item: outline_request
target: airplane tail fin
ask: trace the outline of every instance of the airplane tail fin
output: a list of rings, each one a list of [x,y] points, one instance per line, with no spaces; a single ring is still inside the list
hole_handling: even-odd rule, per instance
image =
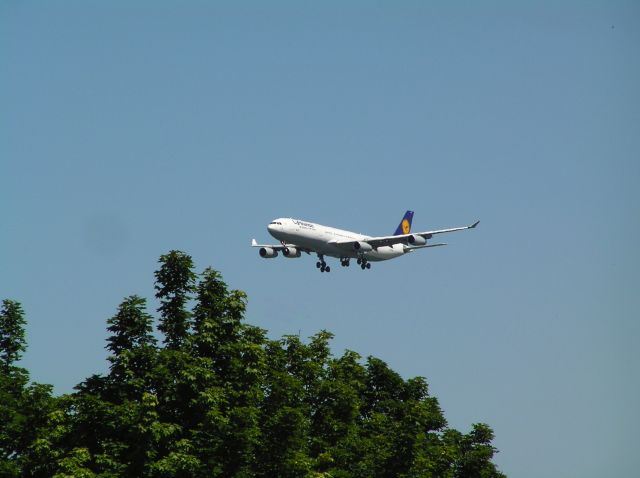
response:
[[[414,213],[413,211],[407,210],[402,220],[398,226],[394,234],[395,235],[409,234],[411,227],[412,220]]]

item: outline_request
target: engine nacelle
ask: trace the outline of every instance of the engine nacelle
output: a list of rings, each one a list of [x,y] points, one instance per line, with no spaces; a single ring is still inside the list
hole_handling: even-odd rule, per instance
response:
[[[273,249],[274,248],[267,247],[263,247],[259,249],[259,255],[263,258],[274,258],[278,256],[278,251]]]
[[[373,250],[372,246],[366,242],[354,242],[353,247],[356,251],[361,252],[367,252]]]
[[[288,258],[299,258],[301,255],[301,251],[293,247],[287,247],[283,249],[283,255]]]
[[[407,239],[408,243],[415,246],[421,246],[426,244],[428,240],[424,237],[419,235],[411,235],[407,237]]]

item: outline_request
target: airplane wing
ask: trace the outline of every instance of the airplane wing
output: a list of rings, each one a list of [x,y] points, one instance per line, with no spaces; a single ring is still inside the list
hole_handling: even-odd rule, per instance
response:
[[[432,245],[426,245],[426,240],[431,239],[433,235],[458,231],[475,228],[479,223],[481,221],[477,221],[471,225],[460,227],[436,230],[397,235],[391,236],[386,236],[372,237],[358,241],[331,241],[338,246],[351,246],[355,244],[355,242],[366,242],[374,248],[385,246],[391,246],[395,244],[404,244],[414,248],[429,247]],[[424,244],[416,244],[414,238],[418,236],[424,239]],[[433,244],[433,246],[446,245],[444,244]]]
[[[287,247],[281,244],[274,245],[270,244],[258,244],[256,240],[252,239],[251,247],[261,247],[270,248],[274,250],[281,251]]]
[[[255,247],[264,248],[269,248],[275,251],[282,251],[290,247],[293,247],[308,254],[313,251],[310,249],[301,247],[297,245],[291,243],[287,244],[258,244],[256,240],[252,239],[251,247]]]

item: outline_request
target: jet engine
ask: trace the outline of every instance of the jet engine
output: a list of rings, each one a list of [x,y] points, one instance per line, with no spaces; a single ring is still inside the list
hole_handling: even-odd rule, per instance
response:
[[[407,237],[407,239],[408,243],[414,246],[421,246],[426,244],[428,240],[424,237],[419,235],[411,235]]]
[[[353,247],[356,251],[363,252],[367,252],[373,250],[372,246],[366,242],[354,242]]]
[[[283,249],[283,255],[288,258],[299,258],[301,255],[301,251],[293,247],[287,247]]]
[[[274,250],[273,248],[267,247],[263,247],[259,249],[259,255],[263,258],[274,258],[278,256],[278,251]]]

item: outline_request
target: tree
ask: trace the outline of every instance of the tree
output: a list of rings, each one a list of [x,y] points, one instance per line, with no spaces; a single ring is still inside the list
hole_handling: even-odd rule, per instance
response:
[[[26,349],[24,328],[26,324],[23,311],[20,303],[11,300],[5,299],[0,312],[0,363],[5,373],[8,373],[13,364],[19,360],[22,354]]]
[[[56,461],[58,474],[69,475],[75,469],[74,473],[82,475],[85,469],[101,476],[141,476],[158,453],[160,439],[153,433],[156,429],[154,405],[156,401],[153,391],[153,375],[156,365],[156,340],[153,335],[153,318],[146,311],[146,300],[134,295],[125,298],[119,306],[116,314],[107,320],[107,329],[110,333],[106,348],[111,354],[108,358],[111,364],[108,376],[94,375],[76,387],[76,392],[67,403],[64,412],[69,429],[62,441],[66,443],[67,448]]]
[[[15,365],[26,349],[24,313],[20,303],[10,300],[4,300],[0,315],[0,476],[13,477],[21,476],[30,458],[30,448],[47,422],[49,414],[55,406],[55,401],[51,396],[52,386],[34,383],[29,385],[29,371]]]
[[[279,341],[269,341],[266,345],[266,374],[264,388],[265,393],[260,409],[260,425],[261,435],[255,467],[257,476],[262,477],[278,476],[287,477],[307,476],[311,469],[312,464],[307,452],[309,421],[304,396],[305,392],[302,371],[306,347],[297,336],[287,336]]]
[[[164,334],[164,343],[159,347],[153,333],[153,318],[146,310],[146,300],[136,295],[125,298],[107,324],[110,369],[106,375],[92,375],[75,387],[75,393],[52,399],[50,386],[29,384],[28,373],[14,365],[25,349],[23,312],[18,303],[5,301],[0,321],[0,476],[116,478],[123,475],[150,478],[189,477],[270,477],[311,478],[399,477],[502,478],[494,463],[493,431],[486,425],[477,423],[467,435],[448,427],[437,399],[429,394],[428,385],[422,376],[406,380],[375,356],[364,360],[353,350],[334,358],[330,346],[332,333],[322,330],[305,341],[295,334],[268,340],[265,331],[244,322],[247,298],[243,291],[229,289],[219,272],[209,267],[199,276],[194,275],[191,257],[177,250],[160,257],[160,269],[155,273],[157,297],[160,301],[158,329]]]
[[[160,269],[155,273],[156,281],[155,288],[157,292],[155,297],[161,300],[161,305],[158,309],[161,315],[159,329],[165,336],[165,342],[168,348],[177,349],[185,346],[189,331],[191,314],[185,307],[193,291],[196,278],[193,268],[193,262],[191,256],[179,251],[173,250],[166,254],[161,256],[159,261],[161,265]]]
[[[118,385],[117,389],[122,393],[124,397],[132,396],[139,398],[141,392],[148,388],[151,371],[155,357],[155,348],[156,340],[152,334],[153,328],[152,324],[153,318],[146,311],[146,300],[138,296],[133,295],[125,299],[120,305],[116,315],[107,320],[107,330],[112,334],[107,340],[108,344],[106,348],[113,354],[108,358],[111,363],[111,374],[112,383]]]
[[[262,399],[262,388],[265,362],[264,355],[264,345],[265,339],[263,330],[243,323],[246,306],[246,293],[236,290],[229,291],[219,272],[207,267],[197,287],[196,305],[194,309],[194,332],[192,340],[194,352],[198,360],[196,368],[197,376],[201,378],[200,387],[201,392],[193,401],[197,424],[194,428],[194,438],[200,445],[202,462],[207,464],[208,473],[229,476],[246,475],[253,463],[260,434],[258,423],[259,405]]]
[[[498,470],[491,460],[497,450],[490,444],[494,437],[493,430],[486,424],[478,423],[472,425],[472,430],[466,436],[452,430],[446,438],[455,443],[457,451],[453,468],[454,468],[454,478],[468,478],[505,477]]]

